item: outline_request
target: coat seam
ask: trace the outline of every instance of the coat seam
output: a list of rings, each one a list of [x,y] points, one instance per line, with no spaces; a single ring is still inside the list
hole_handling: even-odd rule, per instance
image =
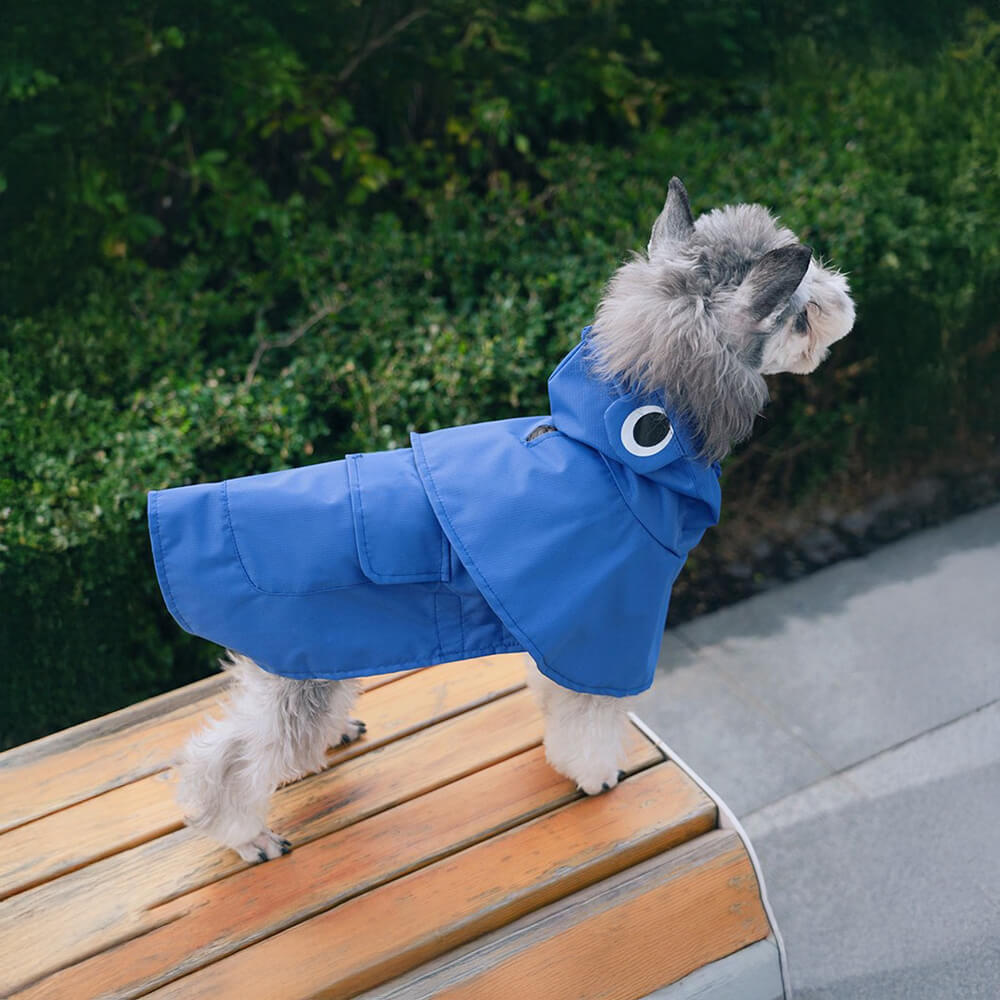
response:
[[[606,456],[599,452],[603,461],[605,470],[626,507],[645,532],[655,543],[678,559],[686,559],[683,555],[670,546],[666,544],[654,534],[627,499],[610,465],[610,461]]]

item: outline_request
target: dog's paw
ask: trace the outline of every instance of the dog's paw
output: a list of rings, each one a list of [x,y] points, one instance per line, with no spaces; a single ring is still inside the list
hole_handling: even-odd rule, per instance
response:
[[[367,729],[366,725],[362,720],[351,719],[348,723],[338,742],[338,745],[345,746],[358,740],[366,733]]]
[[[590,746],[581,751],[581,740],[571,731],[549,726],[545,736],[545,747],[547,760],[556,771],[573,781],[581,791],[590,796],[598,795],[615,787],[626,776],[620,769],[621,755],[613,741],[593,741]]]
[[[599,795],[612,789],[627,776],[623,770],[617,770],[613,772],[595,773],[577,777],[577,784],[579,789],[589,796]]]
[[[250,862],[264,862],[289,853],[292,848],[290,841],[280,837],[271,831],[266,829],[251,840],[234,847],[243,860]]]

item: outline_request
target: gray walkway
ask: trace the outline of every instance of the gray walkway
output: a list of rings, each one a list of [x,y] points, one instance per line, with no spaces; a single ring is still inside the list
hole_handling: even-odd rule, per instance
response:
[[[760,855],[771,900],[785,938],[797,1000],[1000,998],[1000,505],[921,534],[666,632],[656,686],[640,701],[639,714],[724,797],[742,819]]]

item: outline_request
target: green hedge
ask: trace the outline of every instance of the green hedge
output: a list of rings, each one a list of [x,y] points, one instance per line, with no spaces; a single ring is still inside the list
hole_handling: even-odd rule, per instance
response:
[[[587,323],[606,277],[628,248],[642,245],[671,173],[684,177],[698,211],[734,199],[768,203],[813,246],[849,271],[859,305],[859,326],[816,377],[774,380],[774,403],[755,440],[725,470],[726,517],[738,517],[751,489],[754,503],[786,504],[846,469],[880,466],[976,445],[996,446],[1000,360],[995,324],[1000,300],[1000,253],[994,233],[1000,200],[1000,28],[976,16],[962,38],[919,66],[895,62],[886,68],[828,65],[807,42],[785,55],[786,81],[760,89],[752,109],[737,107],[638,131],[621,148],[552,139],[525,179],[501,170],[487,183],[428,185],[416,204],[404,194],[393,212],[360,205],[327,218],[304,196],[291,195],[240,239],[193,238],[168,271],[128,256],[86,268],[78,293],[5,320],[0,350],[0,683],[0,745],[14,744],[197,676],[206,669],[213,652],[172,625],[156,590],[144,523],[146,490],[340,457],[347,451],[404,446],[408,430],[546,410],[545,376]]]
[[[142,0],[7,0],[0,42],[0,136],[0,284],[0,311],[29,312],[82,285],[89,263],[126,255],[170,267],[191,249],[222,249],[249,262],[244,246],[263,232],[280,232],[305,201],[312,217],[341,219],[344,205],[421,215],[426,190],[537,180],[536,164],[554,141],[621,145],[647,129],[676,124],[688,116],[756,106],[763,83],[788,74],[788,59],[813,44],[822,64],[852,58],[920,59],[952,33],[970,4],[958,0],[841,0],[836,5],[797,0],[715,0],[710,4],[684,4],[671,0],[572,2],[565,0],[425,0],[418,5],[392,0],[282,0],[177,0],[161,8]]]

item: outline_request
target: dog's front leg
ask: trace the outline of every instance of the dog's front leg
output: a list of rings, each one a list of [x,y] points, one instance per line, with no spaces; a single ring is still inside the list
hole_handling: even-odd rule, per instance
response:
[[[348,717],[359,686],[356,681],[294,680],[267,673],[246,657],[231,654],[231,660],[224,664],[234,680],[228,714],[193,736],[183,750],[179,763],[180,781],[177,798],[184,811],[187,824],[238,852],[245,861],[265,861],[289,852],[291,843],[267,828],[267,813],[271,795],[279,785],[325,766],[327,746],[350,742],[365,733],[364,724]]]
[[[528,681],[540,705],[544,718],[546,758],[555,770],[574,781],[588,796],[612,789],[624,775],[621,769],[625,759],[624,736],[631,699],[585,694],[562,687],[541,674],[530,657],[526,657]]]

